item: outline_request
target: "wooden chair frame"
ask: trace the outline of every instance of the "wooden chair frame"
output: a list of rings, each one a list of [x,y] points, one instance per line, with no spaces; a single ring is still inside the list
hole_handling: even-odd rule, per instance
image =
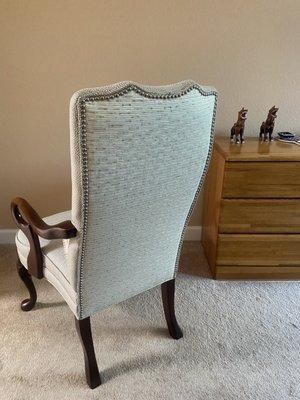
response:
[[[17,196],[11,203],[11,209],[13,217],[18,227],[25,235],[29,242],[30,248],[27,260],[27,267],[26,269],[18,259],[17,266],[19,276],[24,283],[28,290],[30,297],[21,302],[21,309],[24,311],[31,311],[36,304],[37,296],[32,277],[39,279],[43,279],[43,257],[39,237],[49,240],[56,239],[68,239],[76,236],[77,230],[69,220],[53,225],[47,225],[34,209],[30,205],[27,201]],[[90,388],[95,388],[101,384],[101,381],[95,354],[91,329],[90,317],[80,320],[75,317],[75,324],[78,335],[81,342],[84,354],[86,379]],[[161,289],[164,312],[170,336],[174,339],[180,339],[183,335],[176,319],[174,307],[175,283],[175,278],[162,284]]]

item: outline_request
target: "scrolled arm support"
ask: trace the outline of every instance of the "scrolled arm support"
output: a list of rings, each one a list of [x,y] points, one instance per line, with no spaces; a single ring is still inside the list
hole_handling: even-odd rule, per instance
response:
[[[12,215],[17,225],[23,232],[29,241],[30,249],[27,260],[28,272],[40,280],[43,276],[43,258],[39,240],[39,236],[47,240],[56,239],[68,239],[76,236],[77,230],[69,220],[67,221],[61,222],[55,225],[48,225],[43,220],[25,199],[24,199],[18,197],[12,200],[11,207]]]
[[[13,200],[11,204],[13,216],[17,224],[21,223],[22,225],[26,224],[31,226],[34,232],[39,236],[43,238],[48,240],[55,239],[66,239],[71,238],[76,236],[77,230],[69,220],[61,222],[55,225],[50,225],[46,224],[43,220],[38,214],[25,199],[24,199],[18,197]]]

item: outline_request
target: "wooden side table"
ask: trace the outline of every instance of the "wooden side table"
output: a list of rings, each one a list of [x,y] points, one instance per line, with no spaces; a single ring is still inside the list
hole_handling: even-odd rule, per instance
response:
[[[230,144],[229,138],[216,137],[210,166],[205,182],[202,244],[211,269],[216,279],[273,279],[277,280],[290,279],[300,279],[300,146],[275,141],[270,143],[260,142],[255,138],[248,138],[243,145]]]

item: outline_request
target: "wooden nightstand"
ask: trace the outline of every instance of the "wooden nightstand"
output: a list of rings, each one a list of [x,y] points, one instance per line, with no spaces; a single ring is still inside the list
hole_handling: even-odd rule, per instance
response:
[[[210,167],[205,181],[203,226],[202,241],[205,253],[214,276],[217,279],[300,279],[300,146],[275,141],[270,143],[261,143],[255,138],[247,138],[243,145],[230,144],[229,138],[216,137]]]

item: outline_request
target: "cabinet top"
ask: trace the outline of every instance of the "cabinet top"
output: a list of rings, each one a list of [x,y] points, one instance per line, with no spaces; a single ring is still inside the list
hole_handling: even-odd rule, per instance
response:
[[[300,161],[300,146],[290,143],[280,142],[275,140],[271,142],[260,142],[257,137],[245,138],[245,142],[242,144],[237,144],[231,143],[229,137],[221,136],[215,136],[214,148],[228,161]]]

